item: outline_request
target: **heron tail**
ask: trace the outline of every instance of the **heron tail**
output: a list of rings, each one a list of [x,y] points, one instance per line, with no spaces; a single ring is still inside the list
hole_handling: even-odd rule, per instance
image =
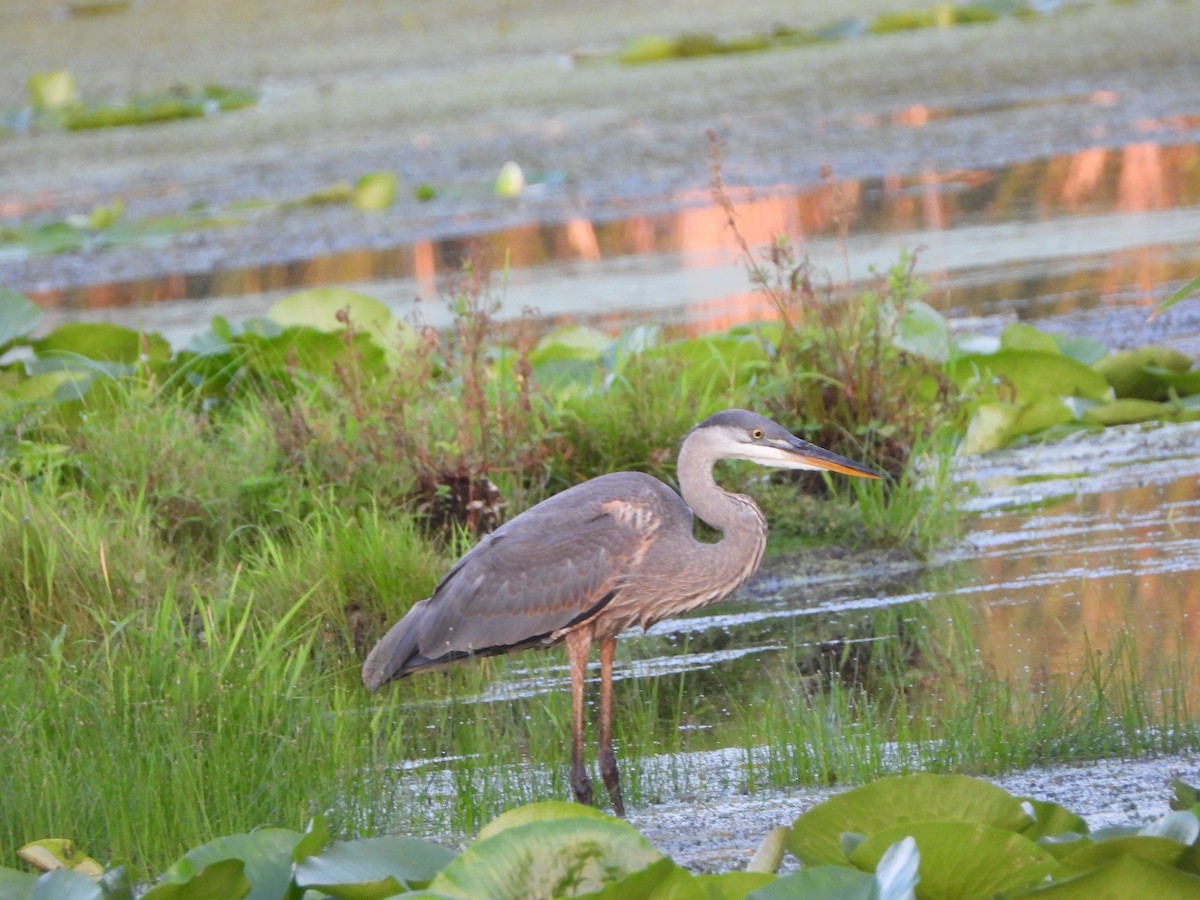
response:
[[[373,692],[388,682],[408,674],[421,666],[411,664],[420,657],[418,642],[422,614],[428,599],[417,604],[377,642],[368,655],[362,667],[362,680],[368,690]]]

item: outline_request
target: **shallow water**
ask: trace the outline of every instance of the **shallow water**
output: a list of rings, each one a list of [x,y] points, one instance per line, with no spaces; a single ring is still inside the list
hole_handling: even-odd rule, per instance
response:
[[[992,169],[927,170],[909,175],[823,183],[812,187],[731,192],[741,231],[752,247],[766,246],[777,234],[793,237],[813,264],[819,283],[863,282],[896,262],[902,252],[919,252],[919,275],[932,283],[931,301],[958,317],[1009,315],[1037,318],[1100,307],[1147,307],[1200,268],[1200,144],[1160,144],[1147,141],[1117,149],[1095,148]],[[383,299],[398,316],[441,327],[451,316],[440,296],[471,246],[484,245],[490,258],[508,266],[493,280],[504,318],[516,318],[531,309],[545,330],[560,322],[584,322],[614,332],[637,322],[655,322],[692,335],[774,315],[767,298],[751,290],[743,259],[727,226],[725,211],[700,191],[671,212],[593,221],[586,218],[316,257],[295,256],[285,262],[247,269],[173,273],[163,279],[101,283],[33,295],[48,311],[44,328],[70,319],[111,321],[159,331],[180,346],[218,314],[234,320],[265,312],[277,298],[302,287],[337,284]]]

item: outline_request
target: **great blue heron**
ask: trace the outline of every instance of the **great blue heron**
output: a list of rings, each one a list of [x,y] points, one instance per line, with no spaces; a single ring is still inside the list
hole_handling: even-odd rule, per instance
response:
[[[726,491],[714,482],[712,467],[721,459],[740,459],[781,468],[835,471],[858,477],[878,478],[870,469],[797,438],[774,422],[750,411],[730,409],[697,424],[682,441],[676,471],[682,496],[645,473],[620,472],[597,477],[550,497],[496,529],[461,558],[440,581],[429,598],[419,602],[371,649],[361,674],[369,691],[413,672],[441,667],[455,660],[565,643],[568,652],[573,704],[571,781],[577,801],[590,805],[593,793],[584,762],[584,685],[592,641],[600,644],[599,767],[617,815],[624,815],[618,769],[612,746],[612,677],[616,634],[635,624],[648,628],[653,623],[721,601],[746,581],[758,567],[765,548],[768,525],[751,497]],[[692,531],[695,516],[722,533],[721,541],[699,542]]]

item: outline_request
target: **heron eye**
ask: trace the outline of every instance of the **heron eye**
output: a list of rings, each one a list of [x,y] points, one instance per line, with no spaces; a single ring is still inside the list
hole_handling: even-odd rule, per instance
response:
[[[761,429],[753,429],[750,433],[751,438],[756,441],[763,439],[765,435],[764,431]]]

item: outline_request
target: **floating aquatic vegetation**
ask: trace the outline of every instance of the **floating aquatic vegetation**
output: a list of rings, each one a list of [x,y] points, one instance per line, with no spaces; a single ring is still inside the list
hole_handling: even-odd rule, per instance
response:
[[[218,85],[178,86],[162,91],[133,95],[124,99],[110,100],[84,99],[73,74],[66,69],[34,73],[28,80],[29,114],[5,116],[12,130],[27,130],[34,127],[57,127],[69,130],[81,130],[158,123],[176,119],[195,118],[246,108],[258,102],[258,91],[249,88]]]

